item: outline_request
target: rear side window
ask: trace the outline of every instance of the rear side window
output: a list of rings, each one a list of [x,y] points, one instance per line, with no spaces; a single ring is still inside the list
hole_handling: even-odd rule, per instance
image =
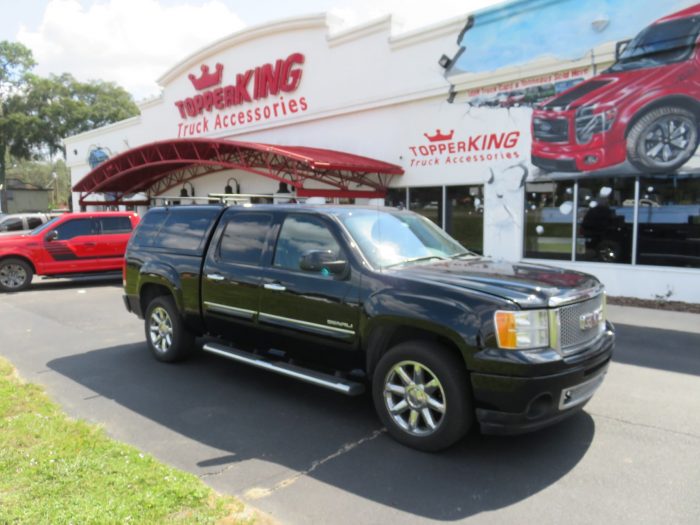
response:
[[[33,229],[39,226],[43,223],[42,219],[37,217],[29,217],[27,220],[28,229]]]
[[[167,214],[165,209],[155,209],[147,212],[137,227],[136,231],[133,236],[131,242],[133,246],[144,247],[153,246],[155,238],[163,223]]]
[[[159,233],[154,246],[163,248],[173,251],[195,254],[201,254],[207,239],[209,230],[222,209],[216,207],[208,208],[187,208],[183,207],[171,210],[169,215]]]
[[[265,245],[265,240],[272,221],[272,215],[260,213],[236,213],[231,217],[226,226],[220,242],[219,253],[220,258],[226,262],[251,265],[260,265],[261,256]]]
[[[21,218],[10,218],[0,223],[0,231],[19,231],[23,230],[23,224]]]
[[[81,236],[95,235],[95,227],[93,219],[73,219],[59,225],[55,229],[58,234],[57,240],[66,240]]]
[[[100,224],[102,234],[110,234],[129,233],[133,229],[129,217],[107,217],[98,219]]]

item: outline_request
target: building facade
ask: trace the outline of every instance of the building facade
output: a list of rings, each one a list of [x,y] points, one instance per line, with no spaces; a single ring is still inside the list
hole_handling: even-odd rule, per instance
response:
[[[553,263],[598,275],[612,295],[700,302],[700,176],[695,172],[700,114],[700,57],[696,48],[700,17],[688,2],[658,2],[602,1],[583,6],[571,0],[524,0],[450,20],[420,30],[394,35],[390,16],[340,33],[330,30],[325,16],[300,17],[251,28],[216,42],[179,63],[161,77],[162,95],[140,105],[140,116],[64,140],[74,186],[92,172],[88,157],[98,149],[113,158],[146,144],[172,140],[217,140],[326,149],[361,155],[402,167],[404,174],[392,176],[384,194],[387,204],[406,207],[430,218],[471,249],[495,258]],[[279,191],[278,180],[250,170],[231,168],[193,177],[174,189],[157,186],[132,198],[135,202],[183,192],[202,197],[230,192],[271,196]],[[75,193],[74,206],[100,206],[110,195]],[[373,189],[358,181],[342,202],[368,203],[361,192]],[[330,196],[316,180],[304,182],[304,195]]]

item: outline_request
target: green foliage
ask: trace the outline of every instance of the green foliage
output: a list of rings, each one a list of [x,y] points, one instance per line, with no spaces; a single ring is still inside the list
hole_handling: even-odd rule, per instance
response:
[[[60,158],[53,162],[28,160],[14,158],[10,158],[7,167],[7,179],[15,178],[27,183],[33,184],[39,187],[52,190],[50,196],[50,209],[68,208],[71,196],[71,185],[70,172],[64,160]]]
[[[194,476],[161,464],[151,456],[109,439],[101,428],[83,422],[69,420],[39,387],[21,382],[8,362],[0,357],[0,523],[34,524],[39,523],[65,524],[72,523],[250,523],[251,519],[242,517],[243,504],[233,499],[219,496]]]

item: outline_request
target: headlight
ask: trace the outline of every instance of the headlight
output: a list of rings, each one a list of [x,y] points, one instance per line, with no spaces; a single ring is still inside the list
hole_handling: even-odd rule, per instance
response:
[[[591,106],[583,106],[576,111],[575,122],[575,126],[577,142],[582,144],[587,143],[591,140],[594,134],[608,131],[612,125],[616,117],[616,108],[595,108]]]
[[[549,315],[547,310],[527,310],[523,311],[495,311],[494,318],[498,347],[505,349],[511,349],[515,350],[540,348],[549,346]]]

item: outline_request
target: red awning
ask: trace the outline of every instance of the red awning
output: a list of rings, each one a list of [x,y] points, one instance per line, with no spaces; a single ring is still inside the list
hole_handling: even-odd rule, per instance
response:
[[[357,155],[331,150],[298,146],[280,146],[256,143],[201,139],[174,139],[144,145],[127,151],[100,164],[73,187],[74,191],[81,193],[80,202],[87,204],[97,201],[85,200],[89,195],[97,193],[111,194],[110,198],[100,203],[117,203],[127,196],[142,192],[152,196],[161,194],[192,179],[216,172],[235,169],[246,171],[289,184],[295,188],[299,196],[383,197],[392,176],[404,174],[400,166]],[[308,181],[322,182],[323,188],[303,186]],[[360,186],[371,188],[367,190],[350,189]]]

